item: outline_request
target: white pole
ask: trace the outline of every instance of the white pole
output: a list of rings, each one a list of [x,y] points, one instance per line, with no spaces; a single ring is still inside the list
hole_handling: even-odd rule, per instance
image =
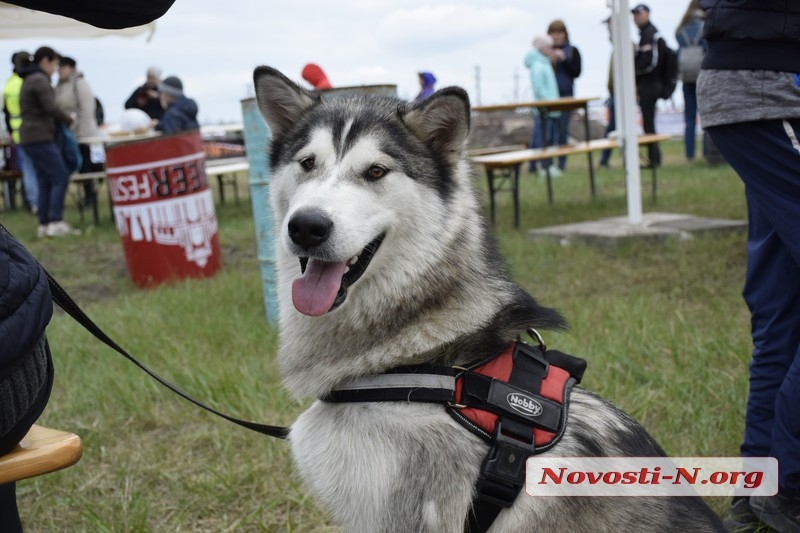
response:
[[[617,130],[623,149],[626,174],[628,217],[630,225],[638,225],[642,223],[642,207],[638,144],[637,139],[636,114],[637,104],[635,86],[635,76],[633,50],[630,29],[630,14],[628,0],[609,0],[612,4],[612,22],[614,92],[617,126]]]

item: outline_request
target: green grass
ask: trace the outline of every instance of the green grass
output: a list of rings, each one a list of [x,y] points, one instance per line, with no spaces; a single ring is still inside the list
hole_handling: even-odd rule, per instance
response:
[[[590,201],[585,157],[572,157],[567,174],[555,181],[555,205],[548,206],[543,179],[525,175],[522,186],[522,230],[513,229],[509,196],[499,197],[497,235],[514,277],[543,303],[557,308],[567,317],[571,329],[564,333],[543,332],[548,345],[589,360],[584,386],[603,394],[638,418],[672,455],[737,455],[742,428],[750,347],[748,312],[740,296],[745,264],[744,233],[711,235],[686,241],[634,242],[607,251],[580,244],[530,243],[524,229],[626,214],[624,175],[618,168],[598,174],[598,200]],[[58,310],[48,330],[56,367],[55,390],[40,423],[80,434],[85,444],[84,458],[71,468],[17,484],[20,510],[27,532],[299,531],[335,531],[301,489],[293,473],[287,444],[241,429],[200,410],[161,387]],[[224,265],[213,279],[180,282],[143,292],[128,280],[121,243],[104,207],[100,226],[81,225],[70,202],[66,219],[84,229],[82,236],[60,240],[35,240],[36,220],[22,212],[1,212],[0,219],[71,293],[103,329],[146,364],[193,395],[230,414],[266,423],[287,424],[304,408],[281,389],[274,356],[277,334],[266,322],[251,211],[246,197],[241,205],[217,206]],[[727,166],[685,165],[677,142],[663,144],[665,166],[659,170],[658,203],[649,198],[649,174],[643,173],[644,210],[744,219],[746,214],[741,183]],[[484,189],[484,176],[478,172],[475,182]],[[727,502],[710,500],[720,512]]]

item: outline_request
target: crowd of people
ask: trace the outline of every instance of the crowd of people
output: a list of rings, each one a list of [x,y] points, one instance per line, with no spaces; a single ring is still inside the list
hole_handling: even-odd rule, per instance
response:
[[[103,110],[86,77],[79,69],[76,59],[60,55],[47,46],[39,50],[52,54],[53,61],[21,50],[12,56],[13,71],[6,84],[3,97],[7,128],[12,137],[15,151],[13,163],[23,174],[23,202],[40,218],[39,234],[55,236],[74,233],[62,220],[64,185],[63,171],[46,171],[40,177],[28,151],[37,150],[37,146],[24,146],[41,143],[57,130],[56,124],[66,124],[79,140],[95,137],[103,123]],[[533,46],[523,60],[529,70],[534,101],[574,96],[576,79],[582,74],[582,58],[579,48],[571,42],[565,21],[559,19],[551,21],[545,32],[533,38]],[[166,134],[199,127],[197,102],[184,94],[182,80],[175,75],[164,77],[160,67],[152,66],[147,69],[144,83],[135,89],[124,103],[124,109],[142,111],[136,119],[150,118],[146,124],[137,124]],[[640,33],[638,43],[634,43],[637,93],[644,133],[655,133],[656,102],[662,97],[660,66],[664,54],[665,40],[650,20],[650,8],[645,4],[638,4],[630,11]],[[568,144],[572,111],[548,112],[535,108],[529,145],[533,148]],[[682,51],[689,48],[705,50],[705,42],[702,38],[704,12],[699,6],[699,0],[692,0],[675,34]],[[696,73],[682,81],[685,106],[685,156],[690,162],[695,156],[695,133],[697,120]],[[81,142],[81,172],[91,172],[102,168],[104,160],[102,145]],[[316,63],[307,63],[302,70],[302,77],[318,90],[332,89],[332,85],[326,73]],[[420,89],[414,100],[426,98],[435,91],[436,77],[431,71],[419,71]],[[21,110],[18,95],[28,77],[30,87],[37,87],[37,98],[25,100],[40,110]],[[558,176],[566,169],[567,156],[560,156],[556,162],[543,160],[538,172]],[[58,82],[52,92],[41,83],[43,77],[32,74],[54,66],[58,72]],[[608,133],[614,130],[614,101],[612,77],[609,72]],[[40,123],[40,128],[21,136],[20,130],[23,113],[31,114],[30,124]],[[648,145],[650,164],[658,166],[662,160],[658,144]],[[96,200],[92,182],[86,182],[84,196],[88,204]],[[600,167],[608,167],[611,151],[605,151],[600,158]],[[537,163],[532,161],[528,171],[537,172]],[[49,200],[39,194],[41,189],[49,196]]]
[[[104,110],[74,58],[60,54],[50,47],[42,46],[32,54],[27,51],[17,51],[11,57],[12,71],[3,88],[3,107],[6,128],[11,137],[10,161],[13,168],[22,172],[23,203],[38,220],[37,236],[42,237],[61,237],[81,233],[63,220],[63,211],[71,171],[85,173],[104,169],[104,153],[102,144],[80,141],[97,137],[104,122]],[[138,109],[149,117],[146,127],[167,134],[199,128],[197,103],[183,94],[183,82],[176,76],[162,77],[160,68],[151,67],[147,70],[145,83],[134,91],[124,105],[125,109]],[[62,155],[59,130],[66,126],[79,141],[80,165],[75,169],[68,168]],[[88,205],[96,201],[93,182],[84,183],[84,199]],[[50,79],[57,73],[58,81],[54,87]]]
[[[571,43],[565,23],[561,20],[553,20],[545,33],[533,38],[533,47],[524,58],[524,64],[530,71],[533,101],[574,96],[575,80],[581,75],[581,56],[578,48]],[[664,77],[670,50],[665,39],[650,19],[650,7],[645,4],[637,4],[631,10],[632,19],[639,32],[639,40],[633,43],[636,92],[644,133],[656,133],[656,108],[658,100],[671,98],[671,91]],[[691,0],[675,32],[678,45],[678,70],[682,83],[685,106],[684,117],[685,129],[684,142],[686,159],[691,162],[695,157],[697,118],[696,80],[707,47],[702,32],[706,12],[699,5],[699,0]],[[535,148],[567,144],[571,112],[548,112],[534,109],[534,125],[529,146]],[[609,97],[606,102],[608,120],[605,135],[615,130],[615,115],[612,61],[609,65],[608,85]],[[658,166],[662,163],[659,144],[648,144],[648,166]],[[561,156],[556,167],[550,169],[550,176],[559,176],[566,167],[566,156]],[[608,168],[611,151],[606,149],[601,156],[599,168]],[[603,21],[608,27],[611,40],[611,16]],[[536,172],[536,163],[531,163],[529,171]],[[704,140],[702,153],[706,154],[706,144]],[[543,166],[550,166],[546,160]]]

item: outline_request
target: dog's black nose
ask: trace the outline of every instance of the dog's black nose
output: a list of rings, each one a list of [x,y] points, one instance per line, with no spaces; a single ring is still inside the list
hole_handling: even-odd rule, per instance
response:
[[[325,242],[330,235],[333,225],[333,221],[328,218],[324,213],[316,210],[302,210],[295,213],[288,222],[288,230],[289,236],[294,243],[298,245],[304,250],[308,250]]]

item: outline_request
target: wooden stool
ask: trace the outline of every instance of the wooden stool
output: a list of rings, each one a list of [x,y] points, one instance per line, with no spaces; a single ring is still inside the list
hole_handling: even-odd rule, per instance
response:
[[[5,484],[64,469],[78,462],[82,455],[83,447],[80,437],[74,434],[37,425],[33,425],[29,431],[16,448],[7,454],[0,457],[0,484]]]

